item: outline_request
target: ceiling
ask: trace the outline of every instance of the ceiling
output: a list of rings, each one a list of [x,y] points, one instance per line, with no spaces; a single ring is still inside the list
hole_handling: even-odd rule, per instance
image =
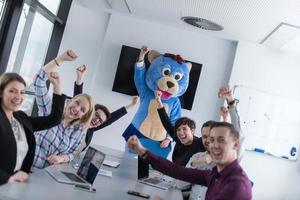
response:
[[[176,27],[204,33],[223,38],[237,41],[242,40],[259,43],[282,22],[294,25],[300,27],[300,0],[106,0],[108,6],[113,10],[119,12],[127,13],[137,17]],[[223,31],[216,32],[203,30],[184,23],[180,18],[184,16],[193,16],[207,19],[219,24],[224,27]]]

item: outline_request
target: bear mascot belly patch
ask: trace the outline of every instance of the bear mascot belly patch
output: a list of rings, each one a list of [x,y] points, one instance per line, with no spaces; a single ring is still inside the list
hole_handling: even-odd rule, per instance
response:
[[[189,74],[191,67],[191,63],[185,63],[183,59],[178,55],[168,54],[170,53],[160,54],[155,51],[150,51],[148,54],[148,59],[151,64],[147,70],[143,59],[138,61],[135,65],[134,80],[140,99],[140,105],[131,123],[122,135],[125,138],[126,142],[131,135],[135,135],[141,140],[142,145],[154,153],[162,157],[167,157],[171,149],[171,145],[165,148],[160,148],[160,143],[167,138],[167,133],[162,124],[157,110],[158,104],[155,99],[155,91],[157,90],[162,93],[161,100],[173,126],[177,119],[181,117],[181,105],[178,97],[182,95],[187,90],[189,81]],[[147,47],[142,47],[140,55],[143,54],[142,59],[144,56],[148,50],[144,49]]]

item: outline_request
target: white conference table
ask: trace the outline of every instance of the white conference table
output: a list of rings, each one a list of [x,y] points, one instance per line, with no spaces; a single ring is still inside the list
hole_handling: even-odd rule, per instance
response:
[[[98,175],[94,182],[93,186],[97,191],[93,193],[74,189],[72,185],[62,184],[57,182],[44,170],[38,170],[31,174],[27,183],[10,183],[0,186],[0,200],[12,200],[16,199],[25,200],[59,200],[63,199],[68,200],[95,200],[93,199],[102,200],[132,200],[145,199],[143,198],[127,194],[127,190],[133,190],[149,194],[152,196],[158,195],[165,200],[182,200],[181,190],[173,188],[168,190],[164,190],[143,184],[137,182],[137,159],[127,157],[123,152],[102,146],[97,146],[93,145],[93,146],[106,154],[106,159],[120,162],[120,166],[117,168],[102,166],[101,169],[112,171],[112,177],[109,177]]]

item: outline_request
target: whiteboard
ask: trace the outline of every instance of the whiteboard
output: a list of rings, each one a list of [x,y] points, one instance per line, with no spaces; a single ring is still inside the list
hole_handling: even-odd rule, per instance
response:
[[[246,149],[268,154],[287,159],[296,160],[298,152],[300,140],[300,102],[298,101],[275,95],[256,89],[245,86],[234,86],[234,97],[239,100],[238,107],[242,124],[243,132],[246,137],[245,145]]]

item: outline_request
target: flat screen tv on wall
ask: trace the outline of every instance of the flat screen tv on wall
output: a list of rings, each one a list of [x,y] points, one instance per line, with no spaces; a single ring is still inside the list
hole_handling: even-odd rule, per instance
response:
[[[121,51],[117,69],[115,76],[112,91],[113,91],[133,96],[138,94],[134,82],[134,65],[137,60],[140,50],[140,49],[128,46],[123,45]],[[202,67],[202,64],[197,63],[186,60],[186,62],[192,62],[192,68],[190,74],[189,84],[188,88],[184,94],[180,97],[181,107],[185,109],[191,110],[192,108],[195,95]],[[145,63],[147,69],[150,64],[148,61],[146,55]]]

